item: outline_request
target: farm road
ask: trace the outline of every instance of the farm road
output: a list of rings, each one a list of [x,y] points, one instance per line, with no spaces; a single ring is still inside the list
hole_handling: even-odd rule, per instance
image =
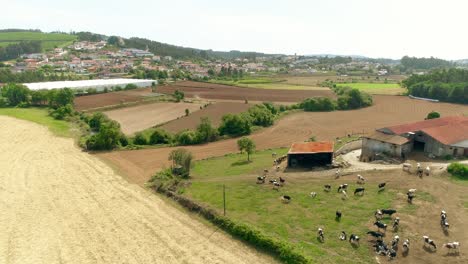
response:
[[[2,231],[0,238],[0,263],[136,263],[270,263],[274,260],[259,253],[219,231],[213,234],[214,229],[193,219],[188,215],[169,205],[165,201],[135,185],[128,183],[95,157],[82,152],[76,147],[71,139],[58,138],[54,136],[45,128],[36,124],[7,117],[0,116],[0,209],[0,224]]]

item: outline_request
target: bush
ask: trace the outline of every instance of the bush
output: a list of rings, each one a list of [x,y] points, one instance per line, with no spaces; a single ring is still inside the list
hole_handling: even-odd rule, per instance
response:
[[[92,131],[98,132],[100,129],[102,123],[109,121],[108,117],[106,116],[101,112],[95,112],[88,121],[88,123]]]
[[[186,131],[182,131],[176,135],[176,139],[179,144],[182,145],[189,145],[198,144],[198,136],[196,132],[192,130],[184,130]]]
[[[139,87],[137,85],[133,84],[127,84],[124,89],[127,90],[137,89]]]
[[[168,144],[172,142],[173,138],[173,136],[165,130],[157,129],[151,134],[150,138],[149,143],[154,145],[155,144]]]
[[[461,178],[464,179],[468,180],[468,165],[465,165],[460,163],[454,162],[456,163],[452,163],[448,166],[447,171],[453,175]]]
[[[431,119],[440,118],[441,114],[440,116],[440,113],[433,111],[429,113],[428,114],[426,118],[427,119]]]
[[[120,130],[120,126],[117,122],[113,121],[108,121],[100,124],[100,128],[98,133],[92,136],[86,140],[86,145],[87,149],[92,150],[110,150],[116,147],[120,140],[122,134]]]
[[[300,104],[301,108],[305,111],[334,111],[336,107],[334,102],[329,98],[321,97],[317,98],[310,98],[306,99]]]
[[[177,102],[179,102],[184,99],[185,95],[182,91],[176,90],[175,89],[174,96]]]
[[[218,130],[219,130],[220,135],[238,136],[247,135],[251,133],[251,129],[252,123],[250,115],[244,113],[242,114],[228,114],[222,117],[222,121]]]
[[[1,95],[7,99],[10,106],[16,106],[21,103],[28,103],[29,101],[29,95],[31,92],[28,87],[25,86],[21,84],[11,83],[9,83],[1,88]]]
[[[196,140],[200,143],[210,142],[214,141],[218,138],[219,134],[216,128],[213,127],[209,118],[207,117],[202,117],[200,123],[197,127],[196,133],[197,133],[198,140]]]
[[[191,165],[192,159],[193,161],[193,156],[191,152],[185,149],[181,148],[179,149],[173,150],[170,154],[168,158],[174,165],[182,167],[181,176],[186,177],[188,177],[190,173]]]
[[[127,137],[126,135],[122,133],[120,136],[119,140],[120,146],[124,147],[128,146],[129,142]]]
[[[135,135],[134,140],[133,139],[134,144],[141,145],[146,145],[148,144],[148,140],[146,136],[142,133],[141,132],[137,132]]]
[[[251,120],[253,125],[261,126],[266,127],[273,125],[274,121],[274,116],[272,113],[266,106],[262,105],[256,105],[248,110],[249,115],[252,117]]]
[[[71,116],[74,114],[74,110],[72,106],[73,105],[68,104],[64,106],[62,106],[60,107],[55,110],[53,110],[50,114],[53,118],[58,120],[62,120],[69,116]]]

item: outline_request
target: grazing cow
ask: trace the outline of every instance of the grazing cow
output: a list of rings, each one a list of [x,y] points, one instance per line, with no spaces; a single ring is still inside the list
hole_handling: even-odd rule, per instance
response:
[[[274,152],[272,154],[272,158],[276,158],[277,154],[278,153]]]
[[[382,211],[381,210],[377,210],[374,214],[374,215],[376,219],[377,220],[378,220],[382,219],[383,215]]]
[[[458,252],[459,251],[460,243],[458,242],[453,242],[444,244],[443,243],[443,247],[447,248],[449,253],[452,251]]]
[[[276,166],[276,172],[279,172],[280,170],[280,166]]]
[[[395,235],[391,243],[391,248],[395,250],[397,249],[398,245],[400,239],[398,235]]]
[[[358,174],[357,176],[358,180],[357,179],[357,184],[364,184],[365,182],[365,178],[362,176]]]
[[[347,190],[348,184],[343,184],[339,185],[339,186],[337,190],[337,192],[341,192],[343,190]]]
[[[385,181],[384,183],[381,183],[378,185],[379,191],[384,189],[386,185]]]
[[[341,173],[340,169],[338,169],[335,173],[335,179],[338,179],[340,177]]]
[[[355,235],[356,234],[351,234],[350,237],[349,241],[350,243],[359,245],[359,240],[360,240],[359,236]]]
[[[437,248],[437,247],[434,241],[427,236],[423,236],[424,242],[424,246],[428,245],[433,247],[435,251]]]
[[[310,195],[312,198],[315,198],[317,194],[316,192],[311,192]]]
[[[414,193],[410,192],[408,192],[407,195],[407,199],[408,203],[412,204],[412,200],[413,200],[415,196]]]
[[[284,203],[289,203],[291,201],[291,197],[287,195],[283,195],[281,198],[281,199],[283,202]]]
[[[273,189],[277,191],[278,191],[281,186],[281,184],[277,182],[274,182],[273,185]]]
[[[417,173],[417,175],[421,178],[423,175],[423,169],[422,168],[418,168]]]
[[[408,193],[413,193],[414,194],[415,193],[417,189],[410,189],[409,188]]]
[[[279,179],[280,183],[283,184],[284,184],[286,180],[284,179],[280,176]]]
[[[387,226],[386,224],[379,221],[377,221],[373,224],[378,227],[379,230],[382,229],[385,231],[386,231]]]
[[[258,176],[257,179],[257,184],[261,184],[265,183],[265,180],[266,176]]]
[[[403,168],[402,166],[403,171],[407,171],[410,172],[410,171],[412,167],[413,166],[409,163],[404,163],[402,164]]]
[[[427,176],[431,175],[430,174],[431,169],[430,168],[428,165],[425,170],[426,177]]]
[[[421,169],[421,164],[419,163],[417,163],[417,168],[418,170]]]
[[[377,238],[381,238],[383,237],[383,233],[374,231],[368,231],[367,234],[372,236],[373,237]]]
[[[377,240],[375,245],[372,246],[375,247],[376,251],[379,255],[387,255],[388,251],[388,247],[387,246],[383,241],[379,239],[380,240]]]
[[[393,230],[396,231],[397,231],[399,227],[399,223],[400,221],[399,217],[396,217],[393,223]]]
[[[341,191],[342,195],[342,199],[344,200],[348,198],[347,192],[344,190]]]
[[[394,209],[381,209],[382,214],[386,214],[390,216],[391,216],[395,213],[398,212]]]
[[[406,239],[403,243],[402,248],[403,246],[403,253],[408,253],[410,245],[410,243],[409,239]]]
[[[359,193],[362,195],[364,194],[365,188],[363,187],[359,187],[355,189],[354,194],[355,195]]]
[[[324,232],[322,228],[318,228],[317,235],[318,238],[323,244],[324,240]]]
[[[268,181],[270,182],[268,183],[272,184],[277,183],[277,180],[276,179],[272,179]]]
[[[347,233],[346,235],[345,231],[342,231],[339,237],[340,241],[341,239],[342,241],[347,240]]]
[[[394,259],[397,255],[396,251],[394,249],[390,249],[389,251],[388,249],[387,255],[389,259],[390,260]]]
[[[328,185],[324,185],[324,191],[329,192],[331,191],[331,185],[326,184]]]
[[[340,211],[336,211],[336,218],[337,220],[341,220],[342,214],[342,212]]]
[[[446,231],[448,230],[450,226],[447,220],[448,219],[443,219],[445,220],[441,220],[441,224],[442,228]]]

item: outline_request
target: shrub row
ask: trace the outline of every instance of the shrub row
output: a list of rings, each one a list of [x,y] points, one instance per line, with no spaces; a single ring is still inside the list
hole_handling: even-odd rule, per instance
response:
[[[450,164],[447,169],[450,174],[460,177],[464,179],[468,179],[468,165],[466,165],[459,163],[455,162]]]

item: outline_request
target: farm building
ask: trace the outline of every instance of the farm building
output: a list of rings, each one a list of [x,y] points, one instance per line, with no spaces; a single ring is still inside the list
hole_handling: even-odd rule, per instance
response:
[[[332,164],[333,160],[333,142],[304,142],[300,143],[293,143],[287,155],[288,157],[288,167],[309,167],[322,166]]]
[[[123,88],[129,84],[133,84],[139,87],[147,87],[151,86],[153,82],[157,84],[157,80],[143,79],[124,79],[106,79],[90,80],[68,81],[45,82],[31,83],[25,83],[23,84],[32,90],[37,90],[48,89],[46,90],[55,89],[61,89],[65,88],[78,89],[84,89],[93,88],[97,90],[97,91],[101,91],[105,88],[109,88],[117,86]]]
[[[468,117],[458,116],[450,116],[448,117],[426,120],[418,122],[382,128],[368,135],[363,137],[361,159],[363,161],[371,161],[375,159],[377,155],[382,154],[397,158],[405,158],[410,152],[417,151],[423,152],[432,157],[455,156],[468,156]]]

